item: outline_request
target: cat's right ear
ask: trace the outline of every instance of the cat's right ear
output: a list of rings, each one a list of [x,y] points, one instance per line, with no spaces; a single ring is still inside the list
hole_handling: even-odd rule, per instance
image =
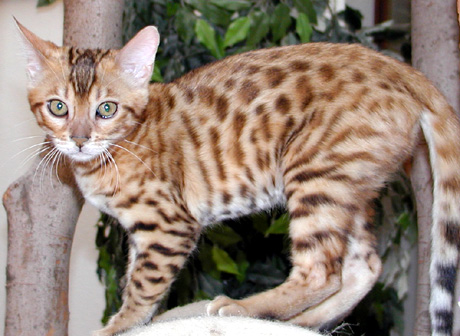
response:
[[[33,82],[39,79],[44,67],[46,65],[46,61],[45,56],[51,48],[57,48],[57,46],[50,42],[41,39],[37,36],[27,29],[14,18],[15,21],[23,41],[23,45],[27,60],[27,64],[26,68],[28,76],[30,81]]]
[[[145,85],[150,79],[153,70],[155,57],[156,55],[160,39],[157,29],[153,26],[147,26],[137,33],[118,53],[116,57],[116,61],[119,66],[124,72],[128,73],[133,80],[138,85]]]

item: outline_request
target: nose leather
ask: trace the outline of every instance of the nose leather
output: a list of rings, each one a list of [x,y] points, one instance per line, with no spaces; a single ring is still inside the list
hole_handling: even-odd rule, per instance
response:
[[[86,141],[90,139],[87,137],[71,136],[71,138],[76,144],[80,149]]]

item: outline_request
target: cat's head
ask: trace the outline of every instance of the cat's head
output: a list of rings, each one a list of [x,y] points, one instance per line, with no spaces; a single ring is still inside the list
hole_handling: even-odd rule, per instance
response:
[[[159,41],[159,36],[156,28],[152,26],[144,28],[120,50],[92,50],[69,47],[59,47],[52,43],[41,39],[18,23],[19,28],[24,41],[24,46],[27,58],[28,90],[29,103],[40,127],[46,132],[47,136],[55,147],[73,160],[81,162],[103,157],[111,145],[123,139],[135,130],[145,117],[144,113],[148,98],[148,86]]]

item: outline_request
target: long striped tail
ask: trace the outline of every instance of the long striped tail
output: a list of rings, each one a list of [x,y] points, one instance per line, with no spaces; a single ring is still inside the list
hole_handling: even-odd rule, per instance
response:
[[[453,313],[455,288],[460,245],[460,124],[453,110],[435,89],[435,95],[429,99],[428,109],[421,115],[421,126],[428,144],[433,178],[433,196],[432,251],[430,267],[431,296],[430,301],[430,311],[432,335],[441,336],[452,336],[453,320]]]

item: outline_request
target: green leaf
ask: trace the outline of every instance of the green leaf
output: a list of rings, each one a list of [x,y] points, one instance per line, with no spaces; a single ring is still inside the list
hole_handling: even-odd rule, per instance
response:
[[[247,260],[245,253],[243,251],[239,250],[237,256],[237,265],[239,273],[240,274],[236,275],[237,280],[241,283],[246,279],[246,274],[248,267],[249,269],[250,264]]]
[[[285,37],[283,37],[280,44],[283,45],[291,45],[298,44],[299,42],[299,40],[297,36],[293,32],[289,32]]]
[[[289,215],[287,214],[282,214],[278,219],[274,220],[272,224],[270,226],[265,233],[266,237],[270,234],[287,234],[289,231],[289,222],[290,224]]]
[[[175,281],[173,285],[173,289],[177,298],[177,300],[180,305],[184,305],[188,303],[191,292],[191,290],[194,286],[196,282],[195,275],[192,270],[188,268],[181,269],[180,275]]]
[[[287,5],[280,3],[276,7],[272,15],[270,25],[273,37],[273,39],[275,42],[279,40],[285,36],[287,30],[291,24],[292,20],[290,16],[290,9]]]
[[[245,0],[234,0],[236,1],[228,0],[211,0],[209,2],[217,6],[230,11],[237,11],[245,9],[251,7],[251,3],[249,1]]]
[[[304,13],[302,14],[308,15],[307,16],[309,20],[312,24],[317,24],[317,17],[312,3],[311,0],[294,0],[294,5],[299,12],[299,14]]]
[[[201,290],[197,290],[195,293],[193,298],[193,302],[195,302],[205,300],[211,300],[213,297],[207,294],[205,291]]]
[[[166,9],[166,14],[168,18],[174,16],[177,12],[180,7],[180,4],[178,3],[171,2],[167,2]]]
[[[163,82],[164,80],[161,74],[161,72],[158,66],[156,64],[154,67],[154,70],[152,74],[151,81],[158,82]]]
[[[206,237],[214,243],[224,247],[230,246],[235,244],[242,240],[242,237],[231,228],[232,227],[222,225],[215,228],[206,232]]]
[[[217,269],[223,272],[224,272],[237,275],[240,274],[239,271],[238,267],[235,261],[229,256],[227,252],[221,249],[216,246],[214,246],[212,250],[212,257],[215,263],[216,263]]]
[[[217,49],[217,53],[218,57],[216,58],[224,58],[225,56],[224,40],[222,36],[219,34],[217,34],[216,37]]]
[[[248,35],[249,29],[251,23],[249,17],[241,17],[231,23],[225,35],[224,40],[224,48],[231,46],[235,44],[244,40]]]
[[[296,31],[300,37],[302,43],[305,43],[310,42],[311,37],[313,30],[308,18],[304,13],[300,13],[297,19],[296,24]]]
[[[405,212],[401,213],[397,220],[398,225],[400,225],[403,231],[404,230],[405,230],[410,226],[411,222],[410,215],[408,212]]]
[[[188,10],[184,9],[179,9],[174,17],[174,21],[175,27],[180,38],[188,45],[190,44],[194,36],[194,30],[196,19],[195,15]]]
[[[196,21],[195,28],[195,32],[199,41],[210,51],[212,55],[218,59],[223,58],[225,52],[219,47],[218,42],[216,38],[216,31],[205,21],[200,19]]]
[[[213,261],[212,252],[212,246],[208,244],[203,241],[199,244],[198,250],[201,252],[198,255],[199,261],[200,259],[201,266],[204,272],[211,275],[212,276],[216,279],[220,279],[220,272],[217,270],[216,265]]]
[[[226,10],[211,3],[207,0],[187,0],[186,2],[198,10],[199,14],[200,14],[205,18],[214,24],[225,27],[229,24],[232,13]]]
[[[268,33],[270,28],[269,24],[270,20],[267,14],[263,12],[258,11],[254,12],[250,15],[251,21],[251,32],[247,40],[246,44],[254,48]]]
[[[268,229],[269,225],[267,218],[267,214],[265,213],[259,213],[261,214],[256,214],[251,216],[252,221],[254,229],[263,234],[265,234],[267,229]]]
[[[38,0],[37,5],[37,7],[42,7],[50,5],[56,1],[57,0]]]

